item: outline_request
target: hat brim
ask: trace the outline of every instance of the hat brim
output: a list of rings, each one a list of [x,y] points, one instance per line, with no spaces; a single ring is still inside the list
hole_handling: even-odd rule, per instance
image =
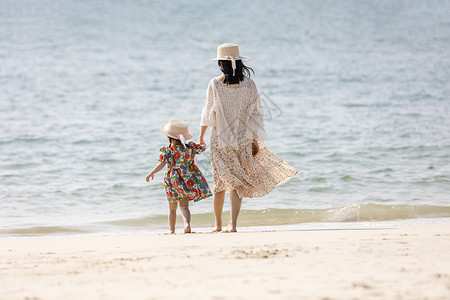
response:
[[[162,125],[161,125],[160,129],[166,136],[171,137],[175,139],[179,139],[179,137],[169,134],[165,129],[165,126],[169,124],[164,124]],[[192,138],[193,136],[190,130],[189,131],[187,134],[184,134],[185,139],[188,140]]]
[[[215,57],[217,58],[213,58],[209,60],[230,60],[231,62],[231,59],[227,58],[219,58]],[[241,60],[247,58],[244,56],[240,56],[236,58],[234,59],[236,60]]]

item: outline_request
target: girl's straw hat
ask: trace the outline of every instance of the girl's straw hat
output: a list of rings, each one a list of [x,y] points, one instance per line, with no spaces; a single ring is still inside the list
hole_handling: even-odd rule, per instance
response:
[[[241,60],[247,57],[243,56],[240,56],[239,51],[239,46],[235,44],[231,43],[225,43],[223,44],[218,46],[217,51],[217,57],[212,59],[213,60],[231,60],[232,64],[233,72],[233,76],[236,68],[236,60]]]
[[[185,121],[178,119],[171,119],[168,124],[163,124],[160,128],[163,133],[168,136],[177,139],[181,141],[183,145],[185,145],[185,141],[191,139],[193,136],[189,129],[187,124]]]

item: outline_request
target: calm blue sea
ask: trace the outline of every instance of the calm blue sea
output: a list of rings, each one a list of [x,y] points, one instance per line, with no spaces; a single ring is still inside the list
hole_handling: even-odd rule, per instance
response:
[[[289,182],[262,198],[244,199],[241,226],[270,226],[332,222],[379,222],[402,219],[450,218],[450,1],[242,1],[236,4],[219,1],[173,1],[3,0],[0,7],[0,236],[39,234],[127,232],[142,231],[157,232],[166,230],[167,203],[160,172],[150,184],[144,178],[157,162],[159,148],[168,142],[159,129],[160,125],[175,117],[187,120],[196,138],[208,81],[220,73],[214,58],[218,44],[236,42],[248,63],[257,73],[253,76],[264,104],[268,146],[301,172]],[[213,225],[212,198],[192,205],[193,228]],[[197,163],[212,186],[208,152],[197,157]]]

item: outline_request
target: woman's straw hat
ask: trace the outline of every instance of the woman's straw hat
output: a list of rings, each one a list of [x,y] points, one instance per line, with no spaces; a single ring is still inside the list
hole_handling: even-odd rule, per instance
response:
[[[240,56],[239,51],[239,46],[235,44],[231,43],[225,43],[223,44],[218,46],[217,51],[217,57],[210,60],[231,60],[232,64],[233,72],[233,76],[236,69],[236,60],[241,60],[247,57],[243,56]]]
[[[191,139],[193,136],[188,127],[188,125],[185,121],[178,119],[171,119],[168,124],[163,124],[160,128],[163,133],[168,136],[173,138],[178,139],[182,142],[183,145],[185,145],[185,141]]]
[[[239,46],[235,44],[231,43],[225,43],[223,44],[218,46],[217,51],[217,57],[212,59],[213,60],[236,60],[246,58],[245,56],[240,56],[239,51]]]

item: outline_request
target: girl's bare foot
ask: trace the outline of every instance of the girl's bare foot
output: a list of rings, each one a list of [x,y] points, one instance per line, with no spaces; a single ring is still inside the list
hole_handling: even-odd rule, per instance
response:
[[[222,224],[221,220],[220,222],[216,220],[215,225],[215,227],[210,230],[213,232],[221,232],[222,230]]]
[[[191,228],[189,225],[184,228],[184,233],[186,234],[187,233],[191,233]]]

